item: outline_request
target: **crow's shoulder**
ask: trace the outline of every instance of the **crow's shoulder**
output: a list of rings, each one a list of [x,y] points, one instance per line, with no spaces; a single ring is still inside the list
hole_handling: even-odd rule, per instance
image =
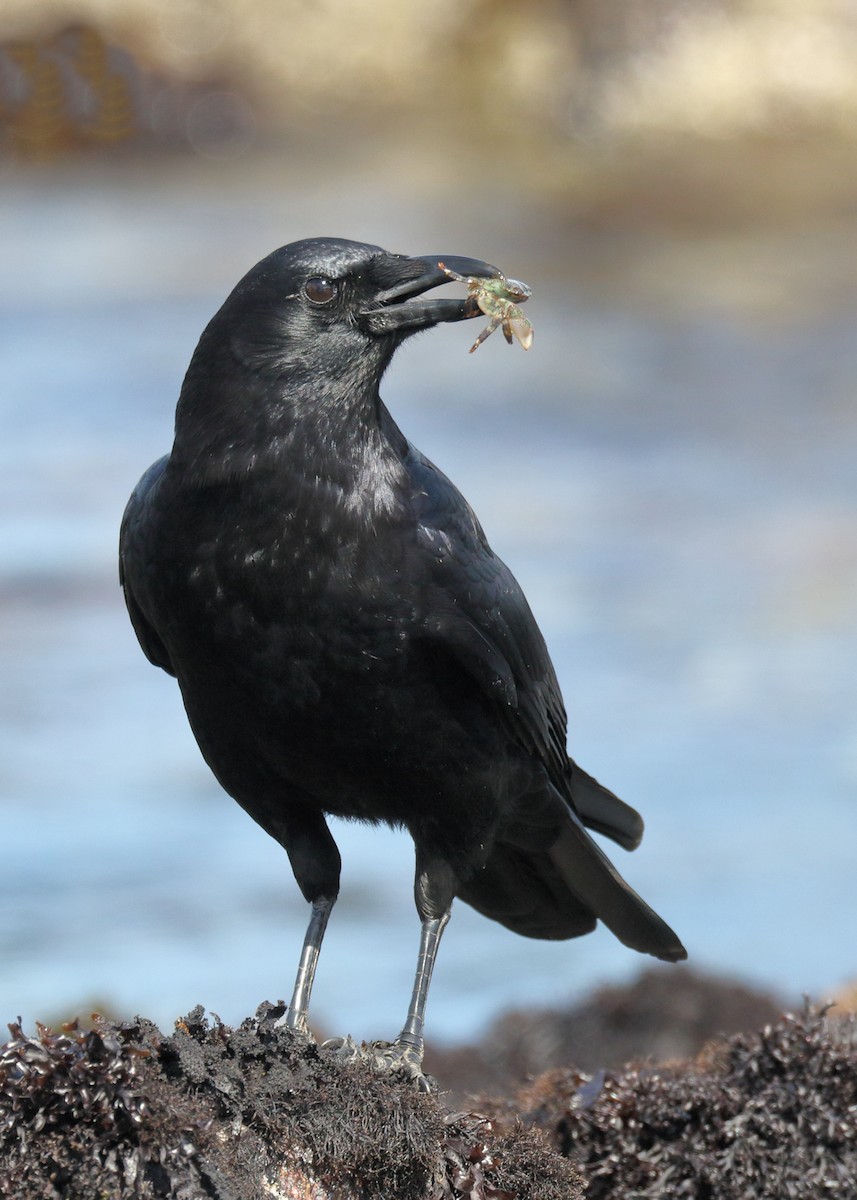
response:
[[[148,597],[155,568],[152,553],[152,515],[169,456],[164,456],[150,467],[141,478],[128,501],[121,524],[119,554],[119,576],[131,622],[143,650],[149,660],[169,673],[176,674],[163,641],[147,613],[150,607]]]

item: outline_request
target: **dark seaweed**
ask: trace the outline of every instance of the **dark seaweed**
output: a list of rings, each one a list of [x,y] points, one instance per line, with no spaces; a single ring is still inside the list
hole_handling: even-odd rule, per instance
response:
[[[639,1064],[587,1074],[566,1068],[547,1071],[512,1099],[484,1100],[479,1111],[448,1113],[434,1096],[364,1061],[343,1059],[276,1026],[282,1009],[265,1005],[235,1030],[195,1009],[166,1037],[145,1020],[119,1026],[104,1021],[88,1032],[71,1023],[56,1033],[40,1025],[32,1038],[13,1023],[10,1042],[0,1050],[0,1196],[29,1200],[256,1200],[276,1194],[328,1200],[581,1200],[586,1180],[586,1200],[849,1200],[857,1194],[857,1021],[807,1006],[799,1014],[782,1016],[755,1034],[740,1034],[712,1043],[690,1063]]]
[[[634,1066],[590,1077],[569,1070],[546,1073],[519,1097],[524,1119],[548,1131],[558,1149],[578,1163],[588,1180],[587,1200],[777,1200],[816,1200],[823,1196],[852,1200],[857,1193],[857,1026],[852,1018],[828,1019],[825,1010],[806,1006],[800,1014],[784,1016],[755,1035],[739,1035],[708,1049],[695,1062],[663,1067]]]
[[[498,1134],[487,1119],[467,1113],[450,1116],[435,1097],[361,1060],[346,1061],[275,1025],[282,1009],[263,1004],[256,1016],[234,1030],[196,1008],[166,1037],[145,1021],[115,1026],[105,1022],[88,1033],[71,1024],[57,1034],[41,1026],[33,1039],[14,1024],[10,1041],[0,1054],[0,1195],[25,1200],[158,1200],[262,1200],[276,1184],[283,1194],[365,1200],[577,1200],[582,1184],[575,1167],[556,1154],[542,1134],[516,1126]]]
[[[211,1194],[197,1160],[196,1137],[206,1131],[206,1115],[155,1088],[145,1067],[153,1051],[140,1045],[122,1028],[81,1029],[75,1021],[55,1032],[38,1023],[36,1036],[26,1036],[19,1023],[9,1024],[11,1039],[0,1051],[0,1196],[54,1200],[84,1200],[171,1195],[196,1199]],[[163,1190],[169,1179],[176,1185],[171,1193]]]

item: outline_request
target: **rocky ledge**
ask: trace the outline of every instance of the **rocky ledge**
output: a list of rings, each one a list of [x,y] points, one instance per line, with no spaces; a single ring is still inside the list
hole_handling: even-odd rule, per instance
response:
[[[234,1030],[196,1008],[167,1036],[149,1022],[96,1020],[93,1029],[70,1023],[55,1031],[38,1024],[33,1035],[11,1023],[11,1039],[0,1051],[0,1196],[24,1200],[252,1200],[424,1200],[636,1200],[640,1198],[712,1200],[804,1200],[857,1195],[857,1028],[853,1019],[810,1006],[779,1017],[758,1031],[717,1038],[692,1058],[659,1065],[649,1062],[584,1072],[574,1065],[557,1066],[496,1096],[466,1097],[460,1089],[452,1112],[447,1091],[424,1095],[409,1081],[340,1058],[275,1026],[282,1009],[266,1004]]]

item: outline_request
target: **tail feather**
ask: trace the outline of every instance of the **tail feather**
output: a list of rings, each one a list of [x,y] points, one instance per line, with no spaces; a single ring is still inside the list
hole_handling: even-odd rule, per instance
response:
[[[606,788],[576,764],[573,760],[569,760],[570,788],[573,803],[583,822],[586,826],[608,837],[629,851],[637,848],[643,836],[644,824],[639,813]]]
[[[522,936],[551,940],[563,940],[584,935],[596,929],[596,916],[586,904],[570,893],[562,876],[545,852],[529,850],[504,842],[497,842],[485,867],[459,887],[457,895],[476,910]]]
[[[600,919],[622,943],[633,949],[672,962],[688,957],[677,935],[626,882],[587,832],[584,825],[606,834],[630,850],[637,845],[642,834],[642,821],[638,814],[569,760],[568,783],[573,805],[551,785],[527,795],[501,827],[484,867],[461,883],[456,894],[475,909],[522,935],[548,939],[570,939],[592,931]]]
[[[687,958],[686,951],[676,934],[642,899],[626,882],[573,815],[547,854],[570,892],[608,927],[621,942],[631,948],[667,961],[678,961]]]

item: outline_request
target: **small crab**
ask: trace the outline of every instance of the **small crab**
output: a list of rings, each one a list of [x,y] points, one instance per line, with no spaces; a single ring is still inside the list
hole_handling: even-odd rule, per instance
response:
[[[511,346],[514,335],[524,350],[529,350],[533,341],[533,326],[522,312],[520,306],[531,294],[531,289],[522,282],[500,275],[496,278],[466,277],[448,268],[439,260],[438,265],[449,278],[467,284],[469,297],[474,299],[480,310],[491,319],[470,348],[471,354],[499,325],[502,329],[505,339]]]

